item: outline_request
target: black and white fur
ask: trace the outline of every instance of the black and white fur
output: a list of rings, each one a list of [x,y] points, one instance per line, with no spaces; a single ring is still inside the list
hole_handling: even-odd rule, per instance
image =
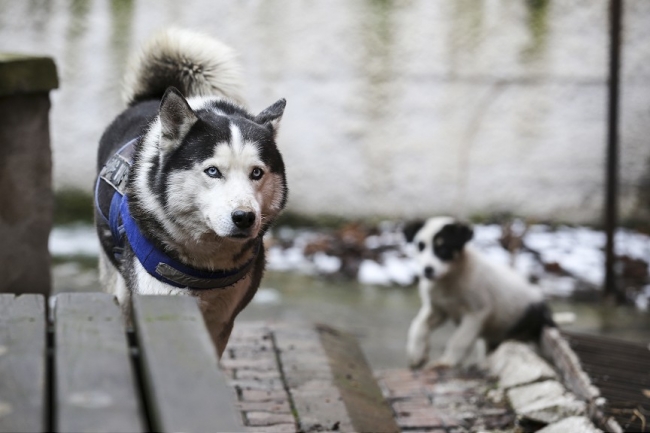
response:
[[[286,203],[287,188],[283,161],[275,140],[286,102],[282,99],[256,115],[245,110],[240,92],[240,71],[233,51],[222,43],[203,35],[183,30],[169,30],[153,38],[135,61],[126,80],[124,97],[128,107],[112,122],[101,137],[97,164],[98,172],[122,144],[139,136],[127,186],[129,209],[142,234],[172,258],[190,267],[207,271],[236,269],[254,257],[255,247]],[[210,332],[220,355],[225,348],[236,316],[252,299],[260,283],[265,263],[263,247],[259,252],[250,273],[230,287],[211,290],[190,290],[170,286],[149,275],[134,255],[127,240],[122,262],[116,261],[111,253],[111,236],[107,225],[96,216],[98,233],[103,249],[100,255],[100,278],[104,291],[115,294],[128,316],[131,294],[196,295]],[[100,205],[106,206],[109,195],[97,197]]]
[[[421,367],[428,361],[430,333],[447,320],[451,320],[458,326],[449,340],[441,357],[428,366],[435,367],[456,366],[464,360],[477,340],[481,338],[486,342],[489,349],[493,349],[505,339],[538,340],[543,326],[554,326],[549,310],[544,302],[542,292],[510,268],[490,261],[469,243],[474,234],[472,228],[449,217],[436,217],[426,221],[410,223],[404,229],[405,238],[416,246],[415,257],[419,271],[419,291],[422,307],[408,329],[407,354],[410,366],[415,369]]]

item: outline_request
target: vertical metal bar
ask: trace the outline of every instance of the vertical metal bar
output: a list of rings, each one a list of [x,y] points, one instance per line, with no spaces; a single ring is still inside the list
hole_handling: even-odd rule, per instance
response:
[[[605,297],[621,302],[625,299],[616,286],[615,269],[615,253],[614,249],[615,233],[618,222],[618,134],[619,108],[619,78],[622,17],[622,0],[610,0],[610,56],[608,90],[608,122],[607,155],[606,203],[605,216],[606,240],[605,287]]]

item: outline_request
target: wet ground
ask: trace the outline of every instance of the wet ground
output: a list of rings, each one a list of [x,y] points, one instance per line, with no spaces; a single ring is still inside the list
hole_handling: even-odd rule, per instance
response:
[[[383,287],[362,285],[356,282],[330,280],[293,273],[267,272],[261,287],[253,301],[239,316],[238,321],[318,322],[327,324],[352,333],[357,336],[372,368],[379,369],[404,367],[406,363],[404,349],[408,325],[420,306],[416,287]],[[646,344],[650,343],[650,315],[636,310],[631,307],[606,307],[591,303],[579,303],[564,299],[550,300],[554,312],[571,312],[575,314],[575,322],[562,327],[568,330],[615,337]],[[92,258],[82,261],[70,261],[57,264],[53,268],[54,292],[98,290],[99,285]],[[432,342],[432,356],[440,352],[454,327],[448,325],[434,332]]]

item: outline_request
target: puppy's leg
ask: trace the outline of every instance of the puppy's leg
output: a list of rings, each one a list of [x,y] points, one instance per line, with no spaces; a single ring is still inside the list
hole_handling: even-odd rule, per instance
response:
[[[421,309],[413,320],[408,331],[407,348],[407,352],[410,368],[419,368],[425,363],[428,357],[429,349],[429,338],[431,331],[440,325],[445,319],[445,315],[440,311],[434,308],[431,303],[430,292],[432,287],[430,282],[421,280],[419,286],[420,296],[422,303]]]
[[[480,367],[485,367],[487,360],[487,346],[485,340],[481,338],[478,338],[474,346],[474,352],[476,355],[476,364]]]
[[[460,324],[448,342],[441,358],[435,363],[434,367],[443,366],[456,366],[461,360],[465,358],[480,334],[488,314],[483,311],[468,314],[463,317]]]

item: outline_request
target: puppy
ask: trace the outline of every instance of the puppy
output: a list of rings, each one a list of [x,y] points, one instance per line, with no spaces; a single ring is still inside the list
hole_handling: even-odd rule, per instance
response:
[[[411,368],[423,367],[428,358],[430,333],[447,320],[451,320],[458,326],[447,343],[443,354],[431,367],[456,366],[465,358],[477,339],[483,338],[491,351],[506,339],[538,340],[543,326],[554,326],[550,312],[543,300],[542,292],[510,268],[491,262],[468,243],[473,238],[473,230],[468,226],[449,217],[436,217],[423,222],[410,223],[404,227],[404,234],[407,240],[414,243],[417,249],[416,258],[419,270],[419,291],[422,307],[408,329],[407,354]]]
[[[222,43],[203,35],[183,30],[170,30],[159,35],[147,43],[126,81],[125,100],[127,107],[108,127],[101,138],[98,153],[98,175],[95,187],[95,221],[102,249],[100,256],[100,279],[104,290],[115,295],[128,317],[131,294],[162,294],[196,296],[220,357],[225,348],[236,316],[252,299],[260,283],[265,265],[263,236],[287,202],[287,188],[283,161],[275,140],[286,103],[283,98],[256,115],[244,108],[240,91],[240,71],[233,51]]]

